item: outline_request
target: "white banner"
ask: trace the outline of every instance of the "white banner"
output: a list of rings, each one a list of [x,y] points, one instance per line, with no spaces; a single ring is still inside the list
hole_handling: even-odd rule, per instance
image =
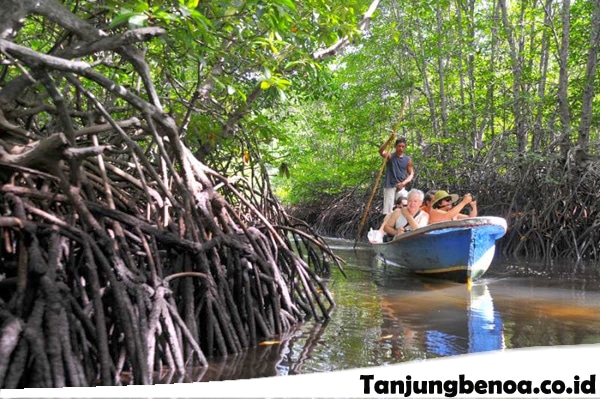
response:
[[[316,398],[399,397],[403,398],[494,397],[565,398],[569,397],[600,398],[600,392],[597,374],[600,369],[600,344],[594,345],[561,346],[488,352],[401,363],[396,365],[331,372],[240,380],[145,386],[0,390],[0,398],[208,398]]]

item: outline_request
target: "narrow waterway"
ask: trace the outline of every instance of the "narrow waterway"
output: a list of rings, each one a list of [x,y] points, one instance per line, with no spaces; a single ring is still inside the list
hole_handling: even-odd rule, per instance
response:
[[[327,282],[336,303],[330,319],[324,323],[307,322],[285,337],[266,343],[241,354],[223,359],[210,359],[211,367],[186,376],[164,375],[163,383],[228,380],[312,373],[394,364],[409,361],[485,351],[532,347],[600,343],[600,290],[599,267],[556,263],[548,265],[522,261],[495,259],[485,276],[470,287],[463,284],[421,278],[399,269],[387,266],[375,256],[367,244],[354,248],[354,241],[330,240],[330,245],[345,262],[344,268],[347,278],[336,270]]]

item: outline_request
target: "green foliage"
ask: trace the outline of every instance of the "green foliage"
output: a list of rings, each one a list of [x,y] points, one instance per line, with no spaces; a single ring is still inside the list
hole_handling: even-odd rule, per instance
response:
[[[260,170],[292,178],[299,165],[287,157],[296,153],[287,149],[288,143],[296,143],[295,130],[289,130],[285,119],[294,112],[306,89],[313,90],[315,80],[320,81],[324,71],[321,64],[312,57],[313,51],[329,46],[344,36],[354,37],[358,34],[357,21],[370,4],[366,0],[336,1],[309,0],[298,2],[287,0],[210,1],[186,0],[171,1],[107,0],[102,5],[105,31],[116,34],[125,30],[146,27],[160,27],[165,29],[166,35],[145,44],[145,56],[151,67],[152,78],[164,109],[186,126],[186,140],[189,146],[212,167],[227,175],[240,174],[246,176]],[[115,80],[129,87],[139,87],[139,77],[117,62],[97,63],[98,70],[113,76]],[[84,2],[83,6],[91,16],[95,13],[92,3]]]
[[[543,147],[532,150],[554,154],[561,130],[556,91],[558,85],[562,3],[552,1],[547,11],[541,2],[507,2],[507,27],[496,2],[438,1],[415,2],[404,0],[381,1],[367,32],[358,32],[357,23],[371,3],[365,0],[248,1],[192,0],[106,0],[102,2],[78,1],[77,8],[110,35],[140,27],[163,27],[167,34],[144,45],[162,106],[186,126],[185,137],[190,147],[210,153],[205,160],[222,166],[223,172],[234,173],[256,167],[268,169],[278,192],[287,203],[309,201],[323,193],[343,192],[347,187],[370,191],[382,162],[376,151],[397,126],[400,110],[406,100],[407,106],[398,130],[409,137],[408,153],[414,157],[417,174],[413,184],[421,188],[463,182],[464,172],[480,163],[513,158],[517,151],[516,127],[522,128],[529,146],[535,134]],[[571,3],[568,106],[572,123],[571,131],[576,131],[580,116],[594,2]],[[103,60],[96,56],[83,59],[121,84],[134,89],[140,85],[139,78],[117,59]],[[30,47],[45,52],[51,51],[42,35],[58,38],[62,31],[52,24],[44,26],[27,19]],[[351,38],[344,55],[317,62],[311,55],[344,37]],[[125,105],[109,97],[101,99],[115,108]],[[598,104],[594,104],[593,118],[599,119]],[[590,137],[599,137],[596,123]],[[513,56],[520,68],[515,75]],[[517,46],[511,50],[510,33]]]
[[[529,164],[562,163],[576,138],[582,118],[582,103],[586,87],[588,54],[597,43],[591,39],[595,1],[577,1],[570,4],[569,52],[567,61],[568,91],[565,103],[571,125],[564,127],[558,95],[564,2],[465,1],[451,0],[418,2],[403,0],[381,2],[367,30],[359,32],[357,23],[370,5],[368,0],[307,0],[300,2],[289,0],[155,0],[64,1],[65,5],[108,34],[116,36],[135,27],[162,27],[166,33],[153,41],[135,44],[149,61],[161,106],[178,120],[187,144],[210,166],[227,175],[269,174],[280,197],[287,203],[311,202],[324,194],[371,191],[382,164],[377,149],[396,128],[409,139],[407,153],[414,158],[416,175],[413,186],[426,189],[434,187],[466,187],[484,176],[482,170],[506,183],[521,173],[524,160]],[[28,18],[18,40],[44,54],[60,51],[62,44],[78,38],[67,37],[59,24]],[[81,58],[93,68],[139,95],[149,92],[140,87],[142,80],[120,57],[95,54]],[[350,39],[344,54],[317,61],[312,54],[331,45],[343,37]],[[103,91],[94,93],[117,116],[128,117],[127,103]],[[590,153],[597,152],[599,103],[593,104]],[[535,169],[534,180],[553,188],[562,180],[559,174],[542,174],[543,168]],[[3,82],[23,72],[7,63],[2,68]],[[28,96],[45,97],[44,86],[38,83],[28,87]],[[398,125],[400,111],[406,102],[402,122]],[[82,84],[94,91],[94,86],[83,80]],[[596,72],[595,90],[600,90]]]
[[[543,147],[527,154],[542,157],[557,152],[557,147],[547,147],[560,135],[556,91],[559,75],[558,56],[560,41],[562,4],[554,2],[548,11],[539,3],[508,2],[507,19],[509,26],[505,26],[497,4],[493,2],[413,2],[398,0],[382,4],[367,36],[350,47],[344,56],[336,58],[320,74],[318,84],[304,94],[295,114],[281,121],[297,138],[288,146],[290,178],[275,181],[281,195],[290,203],[309,202],[324,193],[342,192],[347,187],[370,191],[381,164],[377,149],[395,127],[397,115],[403,101],[409,100],[400,129],[409,139],[408,153],[414,157],[416,174],[414,185],[421,188],[457,186],[468,186],[472,168],[482,168],[482,162],[502,162],[517,157],[516,122],[525,127],[526,143],[531,143],[535,134]],[[569,108],[574,126],[580,116],[593,6],[592,2],[574,2],[571,7],[571,18],[569,62]],[[514,54],[520,69],[516,76],[511,59]],[[511,52],[509,32],[518,46]],[[509,175],[512,170],[498,167],[499,174]],[[591,135],[599,137],[596,126]],[[600,112],[596,103],[595,116]]]

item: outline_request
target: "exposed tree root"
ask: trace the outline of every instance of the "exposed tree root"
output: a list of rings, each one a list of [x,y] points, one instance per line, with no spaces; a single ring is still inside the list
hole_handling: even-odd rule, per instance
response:
[[[306,224],[293,224],[267,188],[258,192],[245,178],[230,179],[200,162],[185,145],[174,119],[162,111],[142,56],[131,44],[163,33],[160,29],[145,29],[112,38],[81,21],[64,26],[79,40],[64,46],[55,55],[41,54],[0,37],[0,48],[18,71],[27,71],[6,84],[0,92],[0,388],[84,386],[121,384],[121,375],[127,372],[134,384],[150,384],[166,368],[177,373],[207,365],[210,357],[237,353],[291,329],[294,325],[309,318],[326,319],[335,303],[320,280],[339,260]],[[143,83],[148,101],[141,94],[120,86],[82,62],[68,59],[99,51],[114,51],[131,62]],[[75,17],[53,1],[10,1],[16,13],[0,18],[0,32],[18,25],[17,20],[33,12],[60,24]],[[94,86],[108,97],[119,98],[127,109],[102,104],[88,87]]]

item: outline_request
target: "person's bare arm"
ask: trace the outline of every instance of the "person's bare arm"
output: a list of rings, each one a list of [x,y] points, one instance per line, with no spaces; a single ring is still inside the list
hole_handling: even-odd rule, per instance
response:
[[[477,204],[476,200],[474,200],[470,203],[471,209],[471,210],[469,214],[470,217],[474,217],[478,216]]]
[[[391,213],[387,213],[389,214],[385,215],[384,219],[379,229],[382,232],[386,231],[385,230],[385,226],[393,213],[393,212]]]
[[[449,211],[445,211],[438,209],[432,208],[430,212],[430,218],[429,222],[432,223],[451,220],[458,215],[459,215],[463,208],[472,201],[472,197],[470,194],[466,194],[460,202]]]
[[[385,142],[381,145],[379,149],[379,153],[383,158],[387,158],[390,156],[390,152],[386,150],[391,142],[396,138],[396,133],[392,133],[386,142]]]
[[[457,215],[457,218],[463,220],[461,219],[466,219],[472,217],[476,217],[478,214],[476,203],[476,201],[474,200],[469,204],[471,207],[471,209],[468,215],[463,214],[461,213]]]
[[[384,229],[385,233],[389,234],[393,236],[394,236],[403,232],[405,232],[403,228],[396,229],[395,226],[396,221],[399,216],[401,211],[399,209],[395,209],[392,213],[384,227]]]

